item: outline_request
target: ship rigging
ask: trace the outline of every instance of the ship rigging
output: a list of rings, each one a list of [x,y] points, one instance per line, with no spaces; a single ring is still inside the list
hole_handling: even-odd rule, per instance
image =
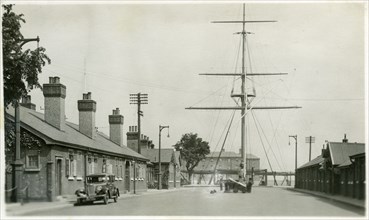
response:
[[[223,107],[222,106],[216,107],[189,107],[185,109],[192,110],[241,110],[241,147],[243,166],[242,173],[243,181],[247,180],[247,170],[249,170],[247,166],[246,159],[246,119],[249,114],[251,110],[261,110],[284,109],[296,109],[302,107],[296,106],[255,106],[252,102],[256,95],[255,89],[252,86],[252,93],[248,93],[246,80],[250,76],[256,77],[259,76],[266,76],[287,75],[288,73],[281,72],[277,73],[263,73],[251,72],[253,71],[248,72],[246,66],[246,40],[248,35],[253,33],[246,31],[246,27],[245,27],[247,23],[267,23],[278,22],[274,20],[245,20],[245,4],[243,4],[243,13],[242,20],[237,21],[214,21],[211,23],[226,24],[236,24],[234,23],[242,24],[242,31],[235,34],[242,34],[242,65],[240,73],[202,73],[198,75],[228,77],[233,77],[237,76],[241,78],[241,94],[234,94],[232,88],[231,96],[233,99],[238,98],[237,102],[237,106]]]

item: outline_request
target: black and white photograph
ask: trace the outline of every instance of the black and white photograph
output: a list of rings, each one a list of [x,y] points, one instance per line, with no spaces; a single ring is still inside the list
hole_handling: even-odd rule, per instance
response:
[[[368,4],[367,0],[339,1],[247,1],[118,1],[71,0],[44,1],[1,0],[2,28],[0,128],[0,171],[0,219],[368,219],[367,153],[368,129]]]

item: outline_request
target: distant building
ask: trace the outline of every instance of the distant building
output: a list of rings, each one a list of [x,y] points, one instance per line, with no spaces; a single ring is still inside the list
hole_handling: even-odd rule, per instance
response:
[[[201,161],[199,163],[195,169],[194,168],[195,174],[193,179],[200,183],[202,181],[209,182],[215,170],[217,174],[212,180],[216,182],[221,176],[225,179],[229,177],[236,179],[238,179],[240,168],[240,164],[244,162],[241,153],[242,152],[237,153],[229,151],[223,151],[221,152],[211,152]],[[260,170],[260,158],[259,158],[252,154],[247,154],[246,157],[247,168],[248,168],[247,172],[251,174],[252,167],[256,171]],[[218,156],[219,158],[218,164],[217,164]]]
[[[327,142],[325,149],[322,149],[322,154],[309,162],[299,167],[296,172],[296,188],[322,192],[335,195],[340,195],[360,199],[364,199],[365,195],[365,144],[361,143],[349,143],[345,136],[342,142]]]
[[[67,195],[73,195],[76,190],[84,186],[84,179],[86,175],[94,173],[112,173],[116,175],[117,185],[121,193],[133,192],[134,184],[136,191],[147,191],[146,176],[146,168],[148,159],[123,145],[123,118],[118,109],[113,109],[113,114],[108,116],[110,128],[110,135],[108,136],[96,130],[95,123],[96,102],[91,99],[91,93],[83,94],[83,99],[78,100],[79,124],[75,124],[65,120],[65,109],[66,87],[60,83],[59,77],[50,77],[49,83],[43,85],[44,103],[44,114],[35,111],[35,105],[31,103],[30,97],[25,98],[20,107],[20,121],[22,142],[21,143],[21,159],[24,164],[22,171],[22,190],[28,186],[28,198],[35,200],[45,200],[54,201],[58,196]],[[6,153],[6,162],[7,168],[5,189],[11,189],[13,186],[11,165],[14,160],[14,145]],[[6,122],[9,129],[14,128],[14,107],[9,107],[6,111]]]
[[[160,151],[161,169],[162,177],[161,175],[162,188],[165,189],[176,188],[180,187],[180,152],[176,151],[172,148],[162,148]],[[148,178],[148,186],[153,186],[156,188],[158,184],[159,164],[159,149],[142,149],[141,154],[149,159],[151,165],[148,165],[148,169],[150,169],[152,175]]]
[[[180,168],[181,164],[180,157],[180,152],[175,151],[174,148],[161,148],[161,156],[162,188],[163,189],[175,188],[180,187]],[[155,149],[151,139],[145,135],[141,134],[140,143],[141,154],[150,160],[147,166],[146,179],[148,188],[158,188],[159,161],[159,149]],[[129,131],[125,134],[127,134],[127,146],[134,151],[138,151],[138,131],[137,126],[129,126]]]

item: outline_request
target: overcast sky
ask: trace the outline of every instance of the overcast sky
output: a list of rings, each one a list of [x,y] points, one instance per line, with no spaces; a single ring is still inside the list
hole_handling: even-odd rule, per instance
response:
[[[187,106],[236,106],[230,96],[231,90],[239,91],[241,81],[232,77],[200,77],[198,73],[241,72],[241,63],[239,57],[240,36],[233,33],[241,31],[241,24],[211,24],[215,20],[242,20],[242,4],[160,4],[97,4],[65,5],[37,4],[15,5],[14,10],[25,15],[27,23],[22,26],[22,33],[26,38],[41,37],[40,46],[45,47],[52,63],[44,68],[40,78],[42,84],[47,82],[49,76],[58,76],[67,88],[66,115],[69,121],[78,123],[77,100],[82,99],[82,92],[92,92],[92,99],[97,102],[96,125],[102,131],[109,135],[108,115],[118,106],[124,116],[124,133],[128,131],[128,126],[137,124],[137,106],[129,104],[129,93],[148,93],[149,104],[143,106],[142,133],[150,137],[158,148],[158,125],[170,125],[170,138],[166,138],[167,130],[162,131],[162,147],[172,147],[185,133],[193,132],[209,142],[212,150],[220,151],[224,136],[224,132],[233,111],[207,111],[185,110]],[[248,88],[255,87],[257,98],[252,102],[256,106],[284,106],[297,105],[303,108],[296,110],[255,110],[254,115],[261,126],[257,130],[252,114],[248,118],[248,141],[247,151],[261,158],[261,168],[269,168],[263,148],[264,144],[274,170],[294,170],[294,140],[289,147],[289,135],[298,135],[298,166],[308,162],[308,146],[305,142],[305,137],[312,135],[316,138],[312,151],[312,158],[318,156],[325,141],[341,141],[345,132],[350,142],[365,142],[365,40],[365,8],[363,3],[279,3],[246,4],[246,19],[251,20],[277,20],[277,23],[247,24],[246,29],[254,34],[248,36],[251,65],[247,65],[249,72],[289,72],[288,76],[259,77],[247,82]],[[238,151],[240,144],[240,111],[236,115],[225,147],[227,151]],[[38,111],[43,112],[43,96],[41,90],[35,90],[30,93]],[[24,48],[36,48],[30,42]],[[264,140],[260,141],[259,132]]]

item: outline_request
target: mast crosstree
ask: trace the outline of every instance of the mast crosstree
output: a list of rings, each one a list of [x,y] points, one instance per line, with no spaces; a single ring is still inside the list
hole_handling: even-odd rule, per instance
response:
[[[244,167],[243,170],[243,178],[245,178],[247,169],[246,156],[246,120],[247,110],[278,109],[291,109],[302,108],[298,106],[284,106],[262,107],[252,106],[252,107],[248,105],[248,97],[255,97],[251,94],[247,94],[246,85],[246,80],[247,76],[254,76],[277,75],[287,75],[287,73],[247,73],[246,69],[245,58],[245,49],[246,35],[251,33],[245,31],[245,23],[258,23],[277,22],[274,20],[255,20],[251,21],[245,20],[245,4],[243,4],[243,21],[214,21],[211,23],[226,23],[224,24],[241,23],[242,25],[242,32],[238,32],[237,34],[242,34],[242,69],[241,73],[202,73],[198,75],[217,76],[240,76],[242,81],[241,90],[241,94],[233,95],[233,97],[239,97],[241,101],[241,106],[227,107],[189,107],[184,109],[193,110],[241,110],[241,149]]]

